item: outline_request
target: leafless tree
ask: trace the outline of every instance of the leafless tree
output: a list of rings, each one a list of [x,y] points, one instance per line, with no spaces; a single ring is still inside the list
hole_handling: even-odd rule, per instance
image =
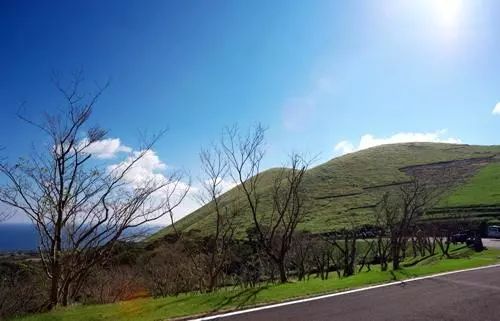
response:
[[[230,246],[234,238],[235,224],[235,218],[240,210],[238,200],[221,201],[221,197],[225,190],[225,186],[228,182],[229,164],[223,152],[217,145],[213,145],[210,149],[205,149],[200,152],[200,159],[204,176],[201,180],[202,191],[199,196],[201,203],[210,208],[212,213],[214,213],[214,233],[208,239],[204,247],[207,258],[204,267],[207,273],[207,277],[206,292],[212,292],[215,288],[221,273],[227,264],[230,257]]]
[[[385,208],[390,205],[388,205],[388,195],[384,195],[382,200],[377,207],[375,214],[376,239],[375,242],[376,260],[380,265],[382,271],[386,271],[388,267],[388,262],[390,251],[390,240],[388,236],[390,236],[389,227],[386,220],[392,219],[392,210]]]
[[[7,211],[5,208],[0,208],[0,223],[6,221],[13,216],[12,212]],[[1,157],[0,158],[0,162],[6,161],[5,160],[5,158]],[[4,149],[4,148],[0,146],[0,151],[1,153]]]
[[[366,266],[368,271],[371,271],[371,264],[373,261],[374,256],[374,252],[376,252],[376,247],[377,241],[371,238],[372,235],[367,235],[367,233],[361,233],[361,237],[364,245],[363,254],[360,256],[359,263],[358,273],[362,271],[365,266]]]
[[[401,254],[408,241],[411,229],[414,225],[417,219],[421,217],[429,209],[435,204],[441,194],[438,188],[423,183],[415,177],[412,182],[404,185],[399,189],[398,193],[392,194],[386,193],[380,202],[377,207],[377,219],[388,235],[383,236],[388,238],[390,247],[390,254],[392,261],[393,270],[399,269],[401,260]]]
[[[353,226],[347,230],[347,228],[337,232],[330,233],[326,239],[333,245],[340,254],[341,260],[336,262],[337,268],[343,269],[343,276],[345,277],[353,275],[355,272],[357,253],[357,242],[360,235],[358,230]]]
[[[263,147],[265,129],[259,125],[246,135],[241,135],[237,127],[230,128],[226,130],[222,140],[222,146],[230,165],[231,175],[247,202],[253,221],[259,243],[268,256],[276,265],[279,272],[280,282],[287,282],[286,263],[286,258],[293,240],[293,236],[297,226],[304,219],[306,199],[303,187],[303,179],[309,164],[303,157],[297,154],[291,154],[288,166],[280,169],[276,175],[270,191],[272,206],[270,213],[263,213],[259,208],[261,196],[259,192],[260,174],[260,165],[264,154]]]
[[[284,167],[280,169],[272,187],[271,195],[273,203],[273,207],[269,217],[264,216],[258,223],[256,227],[259,237],[261,243],[270,257],[277,264],[281,282],[287,282],[286,267],[286,261],[288,253],[293,242],[295,231],[299,223],[303,221],[306,213],[306,196],[303,187],[303,181],[304,175],[308,167],[308,163],[299,154],[291,154],[289,167]]]
[[[315,271],[317,276],[323,280],[328,279],[330,268],[331,263],[335,263],[337,258],[334,247],[328,242],[323,238],[316,238],[313,242],[312,250],[311,253]],[[339,270],[336,271],[339,272]]]
[[[292,264],[296,270],[298,280],[303,281],[310,270],[313,264],[313,256],[312,249],[314,245],[313,238],[309,233],[305,232],[297,232],[294,236],[293,246],[291,247],[291,251],[290,260]]]
[[[0,211],[0,223],[1,223],[7,220],[12,216],[11,213],[9,213],[5,211]]]
[[[23,118],[36,127],[50,139],[42,152],[34,152],[31,157],[21,159],[16,163],[1,162],[0,171],[7,183],[0,188],[0,201],[26,214],[36,226],[40,240],[39,253],[47,276],[50,281],[49,308],[59,305],[66,305],[78,294],[92,267],[103,262],[117,241],[125,236],[132,229],[157,219],[172,211],[182,200],[188,191],[181,182],[181,174],[174,173],[160,179],[156,177],[142,177],[140,183],[130,185],[129,174],[150,151],[160,134],[142,145],[140,151],[131,153],[120,165],[109,167],[91,156],[89,148],[106,137],[106,131],[99,127],[88,125],[93,109],[104,88],[99,88],[94,95],[81,95],[80,86],[83,79],[79,72],[67,88],[56,81],[56,86],[66,102],[66,107],[55,114],[46,114],[44,121],[38,122]]]

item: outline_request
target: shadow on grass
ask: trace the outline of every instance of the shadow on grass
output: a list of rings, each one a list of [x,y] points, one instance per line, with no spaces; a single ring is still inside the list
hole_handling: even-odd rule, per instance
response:
[[[427,255],[422,257],[418,257],[414,259],[409,262],[403,263],[402,266],[405,267],[411,267],[417,265],[417,264],[422,262],[430,258],[438,256],[436,255],[438,254],[434,254],[432,255]]]
[[[462,246],[451,249],[449,252],[455,252],[465,249],[469,248],[468,247],[467,245],[462,245]]]
[[[404,269],[400,269],[396,271],[399,275],[400,276],[396,276],[394,273],[394,271],[391,271],[391,275],[393,275],[395,281],[409,279],[415,277],[415,274],[411,273],[412,272]]]
[[[168,298],[170,297],[163,297],[153,298],[155,299],[151,302],[155,302],[155,309],[160,310],[168,309],[169,308],[183,303],[187,303],[193,299],[193,296],[186,296],[188,295],[181,297],[176,297],[175,300],[172,300],[168,302],[162,302],[162,299]],[[124,301],[122,305],[123,309],[125,309],[129,308],[129,306],[137,304],[135,300],[131,300],[133,301]],[[126,310],[121,310],[124,311]]]
[[[212,311],[213,312],[221,310],[225,308],[236,308],[238,309],[243,307],[250,302],[255,301],[257,294],[264,290],[268,288],[268,286],[262,286],[262,287],[247,289],[241,291],[224,299],[223,301],[216,305]]]

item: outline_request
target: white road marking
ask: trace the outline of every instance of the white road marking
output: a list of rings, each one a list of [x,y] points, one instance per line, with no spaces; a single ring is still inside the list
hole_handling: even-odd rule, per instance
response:
[[[243,314],[280,307],[297,304],[339,296],[381,288],[397,285],[403,285],[411,282],[439,277],[454,274],[491,268],[500,267],[500,264],[486,266],[440,273],[432,275],[413,278],[400,281],[392,282],[361,288],[328,294],[319,296],[296,300],[275,304],[241,310],[221,314],[203,317],[195,319],[191,319],[191,321],[200,321],[215,320],[221,318]]]

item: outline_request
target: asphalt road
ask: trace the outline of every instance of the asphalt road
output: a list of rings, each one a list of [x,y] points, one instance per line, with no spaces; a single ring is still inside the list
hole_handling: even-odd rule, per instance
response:
[[[500,267],[494,267],[480,270],[470,271],[411,282],[400,285],[395,285],[323,299],[279,307],[226,317],[218,318],[222,321],[242,321],[246,320],[273,321],[283,320],[296,321],[362,321],[366,320],[375,321],[413,321],[422,320],[435,321],[439,320],[454,321],[500,321]]]
[[[483,245],[488,248],[495,248],[499,249],[500,247],[500,239],[487,239],[483,238],[482,241],[483,241]],[[500,318],[499,319],[500,321]]]

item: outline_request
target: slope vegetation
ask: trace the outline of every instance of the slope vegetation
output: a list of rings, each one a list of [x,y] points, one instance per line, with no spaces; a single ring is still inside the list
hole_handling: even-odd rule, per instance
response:
[[[312,232],[323,232],[354,224],[371,223],[373,216],[373,208],[384,192],[392,190],[409,181],[412,175],[437,184],[445,183],[451,187],[448,193],[434,213],[442,219],[453,212],[455,208],[490,207],[500,203],[500,165],[495,163],[500,162],[500,146],[480,146],[434,143],[405,143],[379,146],[336,158],[307,171],[304,183],[312,204],[305,221],[300,225],[300,229]],[[198,231],[210,233],[214,220],[210,204],[195,211],[178,222],[176,226],[182,231]],[[269,212],[271,204],[269,191],[278,169],[271,169],[261,173],[261,184],[259,192],[262,196],[260,211],[262,216]],[[242,236],[251,225],[251,216],[243,211],[238,217],[238,232]],[[239,195],[236,187],[220,197],[223,202],[231,200]],[[156,237],[162,236],[169,232],[169,227],[159,232]],[[495,217],[499,214],[494,211],[489,217]]]

